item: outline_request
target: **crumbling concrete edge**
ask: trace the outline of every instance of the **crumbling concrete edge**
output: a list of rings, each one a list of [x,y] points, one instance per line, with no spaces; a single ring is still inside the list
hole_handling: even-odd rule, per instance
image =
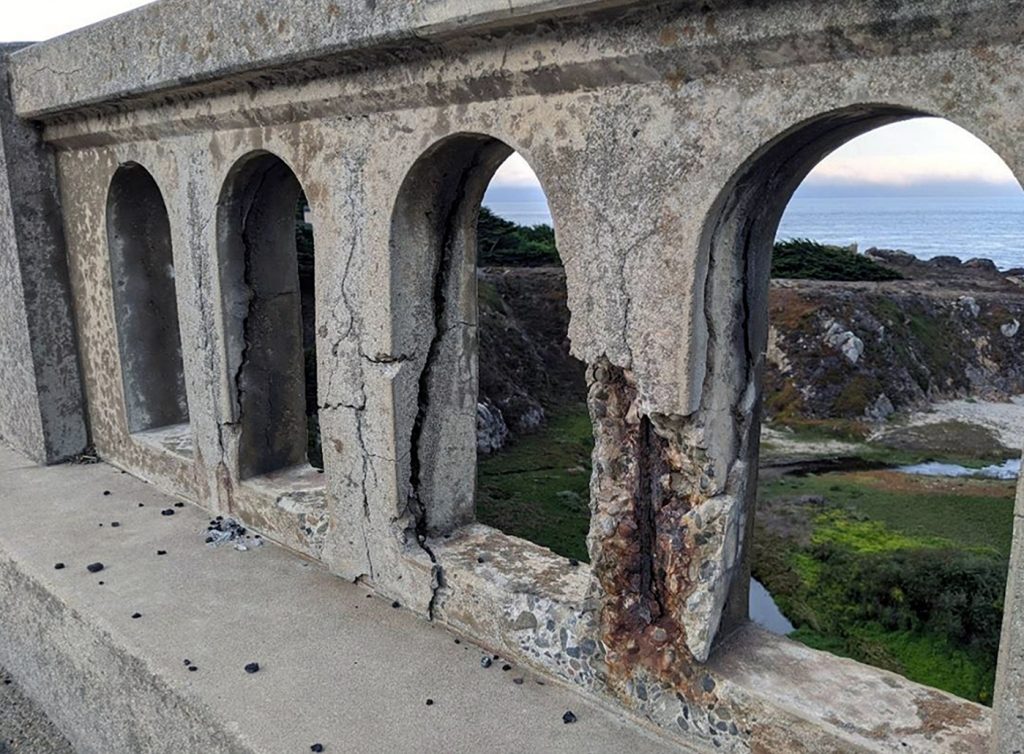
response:
[[[207,752],[211,754],[249,754],[256,751],[242,740],[241,734],[216,717],[212,711],[180,689],[173,688],[103,624],[58,598],[45,582],[8,553],[0,549],[0,662],[81,754],[127,751]]]

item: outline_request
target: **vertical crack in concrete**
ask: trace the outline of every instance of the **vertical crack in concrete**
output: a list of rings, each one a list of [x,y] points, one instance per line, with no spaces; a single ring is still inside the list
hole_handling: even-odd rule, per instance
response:
[[[371,581],[375,578],[375,574],[367,528],[370,524],[371,516],[367,485],[370,472],[370,457],[365,444],[363,428],[363,423],[365,404],[365,384],[361,390],[363,398],[361,407],[352,407],[355,412],[357,441],[360,446],[362,479],[360,481],[364,521],[360,527],[364,543],[366,561]]]
[[[662,473],[657,438],[649,417],[643,416],[640,421],[636,448],[637,460],[637,495],[634,509],[640,564],[640,594],[644,621],[648,624],[655,622],[665,614],[665,607],[662,595],[662,581],[659,577],[656,551],[657,535],[657,514],[661,507],[660,478]]]
[[[249,355],[252,345],[252,337],[250,321],[252,312],[252,306],[256,293],[252,283],[253,273],[252,256],[256,248],[249,234],[250,217],[255,209],[256,202],[264,188],[269,172],[269,168],[262,171],[255,189],[243,210],[238,230],[241,241],[243,261],[243,274],[242,285],[245,297],[245,312],[242,318],[240,329],[243,343],[239,361],[234,378],[234,383],[237,406],[237,423],[242,427],[243,422],[245,389],[243,385],[243,377],[249,361]]]
[[[443,570],[434,553],[427,543],[428,527],[426,507],[421,495],[421,476],[422,470],[421,447],[426,419],[430,406],[430,384],[439,349],[449,328],[444,327],[448,303],[446,292],[452,275],[457,273],[458,267],[453,257],[459,228],[458,215],[465,202],[467,182],[479,164],[476,156],[461,174],[452,199],[448,204],[441,225],[443,232],[433,277],[432,303],[433,307],[433,332],[425,360],[419,376],[417,397],[418,407],[410,438],[410,488],[408,507],[414,518],[417,543],[429,557],[432,564],[431,581],[432,593],[427,612],[432,621],[439,592],[443,584]]]

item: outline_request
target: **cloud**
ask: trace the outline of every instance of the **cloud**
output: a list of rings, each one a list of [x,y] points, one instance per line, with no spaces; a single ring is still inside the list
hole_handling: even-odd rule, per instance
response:
[[[513,153],[497,170],[492,180],[492,185],[499,186],[510,186],[525,187],[539,186],[539,181],[535,173],[523,157],[518,153]]]
[[[998,155],[983,142],[967,131],[948,121],[932,118],[920,118],[883,127],[855,139],[835,151],[816,166],[805,181],[809,185],[874,185],[892,187],[905,187],[942,183],[961,184],[966,183],[1000,185],[1017,184],[1014,175]]]
[[[809,175],[804,184],[807,189],[853,187],[864,189],[875,187],[888,190],[917,189],[946,193],[964,190],[988,192],[992,189],[1019,188],[1014,175],[998,155],[969,132],[946,120],[934,118],[918,118],[877,129],[847,143],[822,160]],[[501,187],[536,187],[538,182],[533,170],[519,154],[514,154],[498,169],[492,184]]]
[[[833,155],[818,165],[806,179],[810,183],[845,184],[849,183],[897,186],[909,186],[924,183],[947,182],[970,182],[996,184],[1014,183],[1015,179],[1011,171],[999,160],[965,160],[949,154],[896,156],[889,155],[853,156]]]

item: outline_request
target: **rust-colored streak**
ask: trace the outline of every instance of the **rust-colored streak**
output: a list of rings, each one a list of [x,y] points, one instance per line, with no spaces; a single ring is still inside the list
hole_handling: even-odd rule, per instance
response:
[[[593,569],[602,591],[601,626],[610,674],[621,681],[642,669],[690,698],[713,700],[714,696],[698,683],[695,661],[687,648],[685,631],[678,618],[693,587],[688,576],[693,547],[681,518],[691,509],[690,484],[681,483],[684,455],[658,432],[655,422],[637,412],[635,388],[629,373],[604,361],[590,369],[590,404],[595,424],[597,474],[593,491],[596,524],[591,542]]]

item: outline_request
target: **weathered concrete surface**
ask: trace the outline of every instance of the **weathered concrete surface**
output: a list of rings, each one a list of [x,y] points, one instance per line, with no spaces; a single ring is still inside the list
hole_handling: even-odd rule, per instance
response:
[[[992,751],[1019,754],[1024,751],[1024,573],[1019,566],[1024,560],[1024,517],[1020,510],[1021,496],[1018,492],[1018,510],[1014,519],[1014,531],[1012,564],[1008,579],[1006,598],[1004,604],[1004,619],[996,681]],[[1024,477],[1019,487],[1024,486]]]
[[[519,667],[503,673],[501,659],[485,670],[479,660],[488,653],[426,622],[357,586],[341,582],[316,564],[270,545],[244,553],[202,544],[207,514],[191,506],[160,515],[175,500],[104,464],[40,469],[10,450],[0,452],[0,661],[68,736],[80,754],[155,752],[301,752],[320,741],[328,752],[498,751],[621,752],[667,752],[681,749],[559,684],[546,682]],[[91,575],[84,566],[98,560],[107,567]],[[580,721],[568,726],[561,719],[571,709]],[[243,666],[255,660],[260,672],[248,675]],[[38,506],[40,494],[61,504]],[[185,658],[199,669],[189,673]]]
[[[74,754],[69,743],[32,700],[25,696],[11,677],[0,667],[0,754]]]
[[[452,36],[492,32],[536,21],[632,4],[635,0],[443,0],[415,3],[368,0],[293,0],[284,6],[274,0],[247,0],[242,15],[233,12],[237,6],[197,3],[192,0],[166,0],[120,15],[89,28],[65,35],[22,55],[20,76],[33,82],[17,91],[18,113],[31,117],[108,100],[159,92],[186,84],[207,82],[247,72],[303,63],[312,59],[335,59],[346,67],[359,66],[369,47],[407,55],[417,48]],[[182,33],[181,18],[190,18],[190,32]],[[90,59],[91,65],[75,67],[72,61]],[[123,45],[125,38],[137,41],[135,45]]]
[[[707,668],[717,681],[716,692],[747,716],[756,710],[751,725],[758,743],[757,752],[865,752],[869,751],[984,752],[990,745],[991,710],[976,704],[968,704],[949,694],[911,683],[898,675],[829,655],[825,662],[821,654],[798,642],[770,634],[750,624],[728,637]]]
[[[815,161],[852,136],[921,113],[945,116],[981,137],[1024,176],[1024,4],[993,1],[776,3],[435,2],[361,5],[299,0],[282,10],[230,3],[168,0],[102,26],[19,53],[13,75],[20,113],[37,115],[56,150],[90,418],[103,457],[213,511],[233,511],[290,549],[321,559],[335,574],[370,583],[423,615],[435,615],[693,739],[740,752],[775,747],[795,724],[841,750],[850,737],[824,705],[842,690],[844,667],[811,653],[816,677],[834,672],[841,687],[816,696],[824,715],[761,706],[766,700],[715,675],[716,647],[745,617],[761,368],[767,335],[767,262],[774,230],[787,198]],[[473,411],[476,380],[472,221],[496,155],[517,149],[533,166],[547,191],[566,273],[573,354],[591,367],[591,410],[597,436],[590,539],[595,571],[568,572],[569,565],[499,533],[465,525],[471,518]],[[310,480],[306,468],[249,478],[237,442],[238,366],[224,300],[231,291],[216,216],[226,178],[255,155],[274,154],[296,174],[316,219],[318,392],[326,474]],[[134,161],[148,170],[164,195],[171,234],[192,442],[132,433],[125,418],[104,212],[111,179],[120,165]],[[898,731],[880,724],[878,738],[857,746],[935,752],[934,717],[902,715]],[[973,706],[950,718],[942,747],[978,745]],[[586,581],[586,596],[564,597],[563,585]],[[851,688],[868,694],[888,676]],[[919,687],[903,687],[908,700],[929,694]]]
[[[47,464],[83,450],[87,441],[70,299],[60,207],[52,152],[42,141],[40,130],[15,118],[9,90],[8,55],[17,45],[0,46],[0,292],[0,322],[4,323],[0,346],[0,438]]]

